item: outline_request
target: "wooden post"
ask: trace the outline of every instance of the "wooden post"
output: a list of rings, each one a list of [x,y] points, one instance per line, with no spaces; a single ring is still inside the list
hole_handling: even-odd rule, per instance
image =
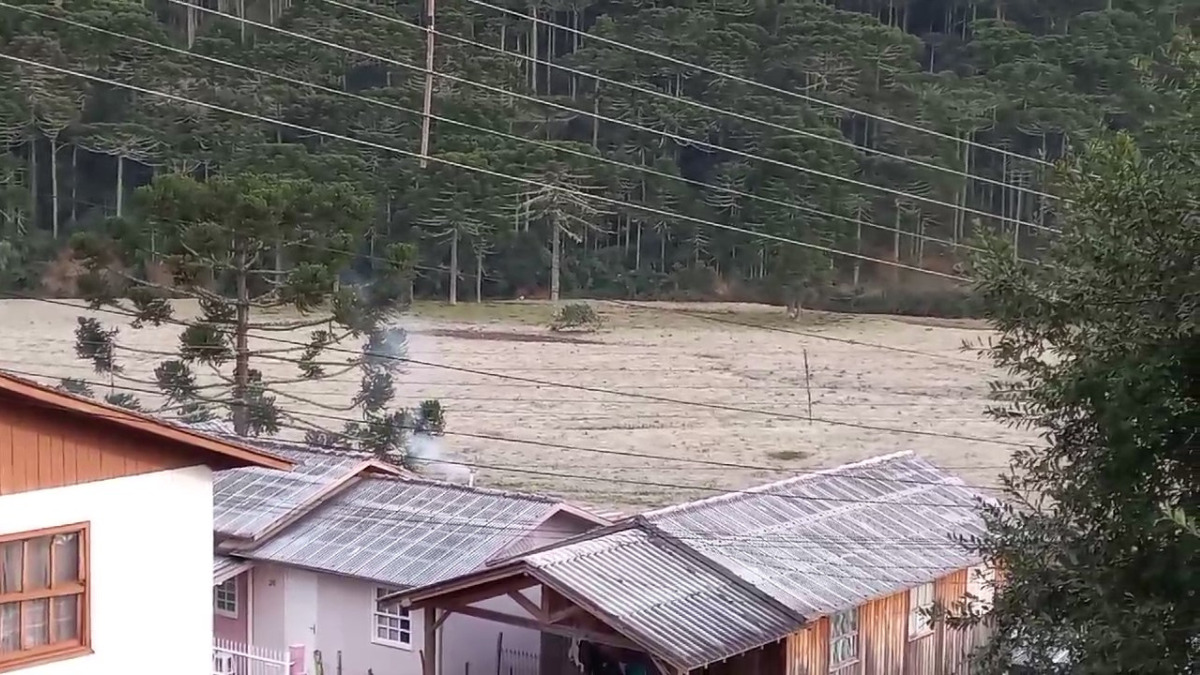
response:
[[[424,99],[420,156],[420,168],[426,168],[430,141],[431,115],[434,71],[435,37],[435,0],[426,0],[426,68],[424,90]]]
[[[803,349],[803,354],[806,390],[807,394],[808,414],[810,424],[812,424],[813,415],[811,389],[810,372],[808,360],[807,350]]]
[[[423,675],[437,675],[437,633],[439,629],[437,611],[435,607],[426,607],[424,613],[424,646],[422,655],[423,669]]]

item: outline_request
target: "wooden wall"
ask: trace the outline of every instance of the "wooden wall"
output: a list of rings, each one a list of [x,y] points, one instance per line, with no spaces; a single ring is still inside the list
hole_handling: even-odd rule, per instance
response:
[[[58,487],[202,464],[205,460],[200,454],[167,447],[168,441],[155,441],[137,432],[117,431],[102,419],[85,417],[0,396],[0,496],[32,490]]]
[[[909,595],[906,591],[865,603],[859,609],[859,662],[837,671],[835,675],[970,675],[970,655],[990,635],[986,626],[967,630],[948,629],[941,623],[935,625],[933,633],[914,640],[908,640]],[[802,631],[787,638],[785,675],[827,675],[829,671],[829,644],[830,624],[828,618],[821,618]],[[965,595],[967,587],[967,570],[961,570],[938,580],[935,585],[935,599],[944,606],[951,606]]]

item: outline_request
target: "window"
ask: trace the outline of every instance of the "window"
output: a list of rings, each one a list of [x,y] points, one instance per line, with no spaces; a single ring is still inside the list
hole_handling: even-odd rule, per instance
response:
[[[830,617],[830,671],[834,671],[856,663],[858,659],[858,610],[856,608],[835,614]]]
[[[80,524],[0,537],[0,671],[88,653],[87,544],[87,524]]]
[[[395,590],[379,587],[375,592],[373,618],[373,630],[372,641],[379,644],[407,649],[412,647],[412,625],[408,609],[401,607],[399,601],[381,602],[379,598],[395,592]]]
[[[909,592],[909,610],[908,627],[909,639],[916,639],[931,634],[933,630],[932,621],[932,614],[935,598],[934,583],[929,583],[917,587],[911,588]]]
[[[229,618],[238,618],[238,603],[237,580],[236,577],[227,580],[214,588],[214,607],[216,614]]]

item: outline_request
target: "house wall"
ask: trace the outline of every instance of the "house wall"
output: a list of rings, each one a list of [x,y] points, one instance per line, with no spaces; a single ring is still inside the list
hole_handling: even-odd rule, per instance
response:
[[[0,533],[11,533],[89,521],[91,654],[21,670],[21,675],[92,675],[96,673],[169,673],[173,675],[212,675],[212,473],[207,467],[199,466],[55,488],[0,495]]]
[[[249,642],[249,615],[250,611],[248,581],[250,577],[250,572],[243,572],[236,577],[237,611],[235,618],[216,613],[214,599],[213,620],[215,637],[244,644]]]
[[[908,634],[909,592],[905,591],[866,603],[859,608],[859,662],[836,671],[837,675],[970,675],[970,654],[987,639],[988,629],[982,626],[965,630],[948,629],[943,623],[935,625],[933,633],[910,641]],[[822,617],[786,640],[786,675],[825,675],[829,672],[830,623],[828,617]],[[935,581],[935,599],[943,606],[951,607],[965,596],[967,589],[967,570],[961,570]]]
[[[126,430],[116,432],[104,425],[97,425],[97,420],[80,418],[0,394],[0,496],[28,491],[68,486],[203,464],[203,457],[194,451],[179,447],[171,448],[168,441]]]
[[[336,673],[339,651],[343,675],[365,675],[369,669],[373,675],[421,675],[424,620],[423,611],[412,612],[412,649],[406,649],[373,642],[375,582],[273,565],[258,564],[252,571],[254,600],[253,641],[257,646],[280,649],[299,644],[305,645],[308,672],[315,672],[315,652],[319,652],[327,673]],[[536,664],[541,643],[540,632],[456,614],[443,621],[438,651],[442,671],[448,675],[464,673],[469,663],[471,673],[495,673],[498,665]],[[557,514],[522,539],[511,550],[528,550],[593,528],[596,524],[568,514]],[[528,618],[528,614],[512,598],[502,597],[479,602],[475,606]],[[537,588],[525,592],[534,604],[542,602]]]

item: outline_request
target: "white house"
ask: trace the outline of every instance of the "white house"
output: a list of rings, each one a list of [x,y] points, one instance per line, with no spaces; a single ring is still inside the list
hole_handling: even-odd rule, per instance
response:
[[[169,673],[173,675],[212,675],[211,552],[213,470],[255,466],[267,470],[291,469],[291,463],[262,451],[173,426],[139,414],[0,374],[0,672],[27,675],[57,675],[111,673]]]
[[[302,672],[359,675],[420,675],[426,626],[396,603],[378,604],[378,596],[439,581],[484,568],[489,562],[607,524],[603,517],[550,498],[428,480],[366,456],[277,443],[268,447],[296,463],[289,473],[250,468],[221,472],[216,479],[214,502],[217,553],[213,559],[213,609],[220,656],[236,670],[275,675],[283,670],[269,667],[280,650],[289,649]],[[492,673],[500,666],[513,666],[518,674],[535,665],[541,642],[538,632],[465,616],[454,616],[439,629],[440,673]],[[493,609],[507,609],[520,600],[506,597],[485,603]]]

